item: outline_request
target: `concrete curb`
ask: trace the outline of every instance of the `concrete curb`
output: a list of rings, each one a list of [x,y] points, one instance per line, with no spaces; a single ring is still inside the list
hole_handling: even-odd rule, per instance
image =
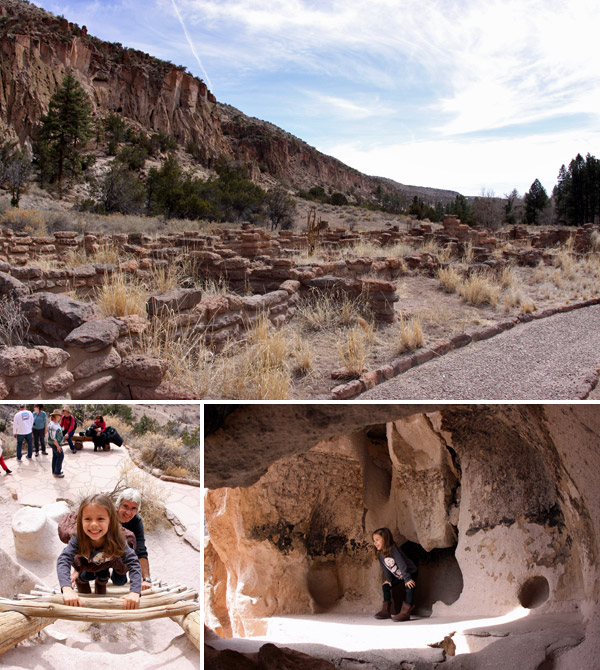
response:
[[[404,355],[379,368],[362,374],[359,378],[344,384],[339,385],[332,389],[330,398],[334,400],[345,400],[353,398],[370,389],[434,358],[442,356],[450,351],[464,347],[471,343],[491,338],[521,323],[525,323],[578,309],[600,304],[600,297],[571,304],[567,304],[545,309],[535,313],[521,315],[495,324],[476,331],[470,331],[456,335],[449,340],[442,340],[418,351]],[[585,399],[598,383],[598,372],[594,371],[587,374],[578,389],[577,399]]]

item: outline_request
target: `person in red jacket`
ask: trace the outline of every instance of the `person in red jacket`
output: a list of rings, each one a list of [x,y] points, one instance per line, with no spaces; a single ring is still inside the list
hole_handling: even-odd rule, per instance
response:
[[[4,439],[0,438],[0,465],[5,472],[7,474],[11,474],[12,472],[6,465],[2,455],[4,443]]]
[[[60,422],[60,426],[64,437],[73,453],[76,453],[76,449],[72,441],[72,437],[75,432],[77,425],[77,421],[68,408],[63,408],[63,415]]]
[[[91,428],[95,430],[96,435],[98,435],[106,430],[106,423],[102,415],[97,415],[93,423],[92,422]]]

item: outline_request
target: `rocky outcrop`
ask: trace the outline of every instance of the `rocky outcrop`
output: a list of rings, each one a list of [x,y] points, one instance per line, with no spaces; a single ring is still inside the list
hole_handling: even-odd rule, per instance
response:
[[[386,525],[420,563],[416,611],[438,615],[500,615],[522,606],[543,614],[581,612],[587,622],[586,649],[578,647],[570,658],[590,658],[598,632],[600,506],[596,481],[600,458],[596,445],[600,436],[600,413],[595,405],[448,406],[433,412],[407,406],[335,406],[329,415],[327,406],[263,406],[236,409],[207,422],[213,432],[205,438],[206,483],[210,486],[245,483],[247,488],[215,488],[208,493],[205,505],[214,572],[207,571],[215,616],[222,633],[230,627],[234,635],[260,634],[266,617],[284,613],[329,611],[357,613],[375,611],[380,598],[378,571],[370,549],[372,531]],[[258,480],[257,460],[270,466]],[[223,574],[227,572],[227,584],[209,575]]]
[[[305,189],[317,185],[369,199],[378,186],[392,193],[403,193],[409,201],[415,194],[432,202],[453,200],[458,193],[452,191],[402,185],[390,180],[367,176],[318,151],[301,140],[271,124],[247,116],[229,105],[219,104],[203,82],[178,67],[136,50],[105,42],[88,35],[87,30],[21,0],[0,0],[0,128],[15,135],[23,143],[29,143],[34,136],[36,125],[47,110],[49,100],[67,72],[72,72],[90,96],[97,115],[102,116],[111,111],[139,124],[149,132],[162,132],[173,137],[182,145],[193,144],[195,154],[204,166],[211,168],[219,156],[241,161],[250,167],[251,174],[258,179],[262,170],[292,186]]]
[[[181,69],[135,50],[104,42],[89,35],[78,27],[33,6],[17,0],[4,0],[0,3],[1,33],[0,50],[0,118],[15,130],[21,142],[30,139],[41,116],[46,113],[50,98],[68,71],[73,73],[89,95],[97,112],[113,111],[140,124],[149,131],[167,133],[183,144],[191,141],[196,144],[204,162],[208,162],[220,154],[231,155],[215,110],[215,99],[204,83]]]

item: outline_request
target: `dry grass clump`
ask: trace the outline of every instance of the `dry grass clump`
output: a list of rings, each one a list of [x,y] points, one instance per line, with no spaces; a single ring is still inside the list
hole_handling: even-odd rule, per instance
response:
[[[575,279],[577,262],[570,248],[568,242],[555,256],[553,260],[553,264],[560,269],[565,278],[570,280]]]
[[[472,262],[474,257],[473,246],[471,242],[468,242],[466,246],[465,247],[463,255],[463,259],[462,259],[464,263],[469,264]]]
[[[537,308],[535,303],[531,298],[527,297],[522,297],[520,301],[520,312],[524,314],[534,312]]]
[[[442,267],[438,269],[438,278],[442,287],[446,292],[451,293],[456,292],[459,285],[462,281],[462,277],[458,271],[450,265],[446,267]]]
[[[308,331],[318,331],[329,330],[340,327],[349,327],[356,323],[358,318],[370,317],[365,295],[353,300],[344,292],[327,291],[329,292],[316,290],[305,296],[301,297],[297,307],[297,315],[303,328]]]
[[[177,288],[181,285],[182,276],[181,271],[181,266],[175,262],[174,264],[154,265],[149,275],[144,282],[148,292],[154,294],[161,294]]]
[[[496,306],[498,302],[500,290],[499,286],[493,283],[487,273],[474,273],[469,277],[459,286],[458,291],[462,299],[469,304],[476,305],[489,304],[492,306]]]
[[[134,281],[122,272],[106,275],[102,285],[96,292],[94,299],[101,313],[107,317],[111,316],[118,317],[129,315],[135,315],[146,316],[147,290],[139,283]]]
[[[509,265],[502,270],[500,277],[500,284],[502,288],[507,289],[513,287],[518,281],[517,277],[513,269]]]
[[[423,330],[421,317],[417,315],[412,315],[406,319],[401,315],[399,320],[400,334],[402,343],[405,348],[411,351],[424,346],[425,340]]]
[[[537,307],[534,301],[530,297],[523,295],[522,291],[513,287],[509,288],[503,296],[503,302],[504,310],[507,312],[514,308],[519,308],[520,313],[532,313]]]
[[[90,259],[95,263],[106,264],[112,264],[117,265],[124,260],[124,253],[117,243],[109,241],[99,245],[97,250],[94,253],[90,255]]]
[[[358,322],[346,332],[344,337],[338,344],[338,352],[342,363],[350,375],[358,377],[364,371],[374,339],[374,325],[359,317]]]
[[[301,337],[300,333],[295,333],[292,342],[292,354],[294,363],[293,364],[292,371],[295,376],[306,376],[313,368],[313,362],[314,358],[312,345],[309,341]]]

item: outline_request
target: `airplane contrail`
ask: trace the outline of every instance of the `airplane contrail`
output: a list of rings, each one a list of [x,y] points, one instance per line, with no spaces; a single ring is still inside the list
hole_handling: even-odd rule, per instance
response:
[[[198,55],[192,40],[188,32],[182,17],[176,4],[175,0],[171,0],[174,9],[180,23],[189,46],[204,76],[204,78],[210,90],[214,93],[213,87],[207,73],[206,72]]]

